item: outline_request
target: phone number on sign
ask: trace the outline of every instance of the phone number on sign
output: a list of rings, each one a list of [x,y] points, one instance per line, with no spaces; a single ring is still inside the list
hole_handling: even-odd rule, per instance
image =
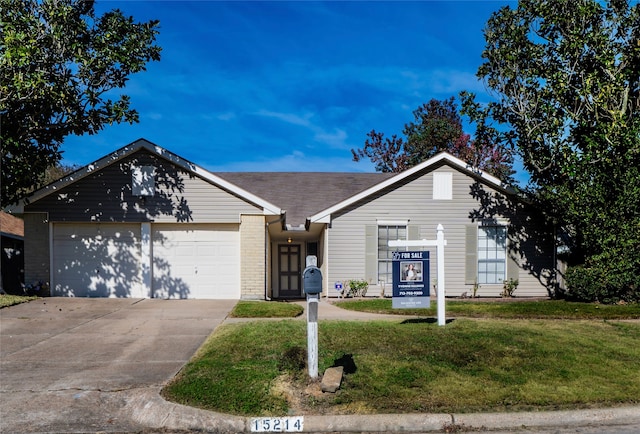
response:
[[[399,295],[402,296],[423,296],[424,291],[399,291]]]

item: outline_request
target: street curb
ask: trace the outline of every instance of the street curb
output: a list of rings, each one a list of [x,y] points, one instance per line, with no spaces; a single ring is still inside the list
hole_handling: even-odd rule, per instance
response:
[[[598,426],[603,425],[640,425],[640,406],[598,409],[537,412],[450,414],[385,414],[363,415],[317,415],[303,416],[304,420],[302,432],[336,432],[347,433],[384,432],[409,433],[444,432],[445,427],[456,427],[463,429],[507,430],[541,428]],[[197,430],[221,433],[232,433],[251,432],[251,422],[253,418],[228,415],[172,403],[165,400],[155,391],[148,390],[137,393],[128,403],[126,410],[135,422],[148,427],[181,430]]]
[[[640,407],[618,407],[602,409],[574,410],[529,412],[461,414],[453,415],[454,424],[466,427],[494,429],[554,428],[565,427],[579,427],[605,425],[628,425],[637,424],[640,428]]]
[[[249,425],[247,418],[223,414],[191,407],[166,401],[155,391],[146,391],[136,393],[127,404],[125,409],[133,420],[143,426],[159,429],[159,428],[179,430],[202,430],[219,433],[237,433],[246,432]]]
[[[355,432],[359,433],[368,432],[384,432],[388,433],[417,432],[443,432],[443,427],[452,423],[452,416],[448,414],[375,414],[373,415],[337,415],[315,416],[305,416],[304,421],[304,432],[338,432],[342,433]]]

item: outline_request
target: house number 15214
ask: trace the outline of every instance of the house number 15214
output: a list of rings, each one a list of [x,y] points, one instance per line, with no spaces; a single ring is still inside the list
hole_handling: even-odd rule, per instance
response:
[[[271,418],[267,417],[263,418],[253,418],[251,421],[251,432],[302,432],[303,428],[303,419],[302,415],[297,417],[291,417]]]

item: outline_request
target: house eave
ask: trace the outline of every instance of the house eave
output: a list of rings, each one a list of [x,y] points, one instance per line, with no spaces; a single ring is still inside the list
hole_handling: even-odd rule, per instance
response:
[[[351,197],[311,216],[307,219],[312,223],[331,223],[331,215],[336,212],[373,194],[397,183],[403,180],[442,162],[451,166],[477,179],[481,179],[496,188],[505,191],[507,191],[499,179],[485,172],[476,169],[458,158],[443,152],[409,169]]]
[[[141,138],[98,160],[85,166],[53,183],[42,188],[12,206],[8,207],[9,212],[19,214],[24,213],[24,207],[84,178],[142,149],[146,150],[172,163],[186,171],[194,174],[212,184],[222,188],[255,205],[262,209],[264,215],[279,215],[283,212],[279,207],[219,177],[199,166],[186,160],[171,152],[146,140]]]

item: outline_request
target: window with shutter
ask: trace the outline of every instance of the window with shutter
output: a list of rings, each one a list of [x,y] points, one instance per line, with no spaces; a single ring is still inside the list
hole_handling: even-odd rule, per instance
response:
[[[377,229],[377,281],[392,282],[392,253],[396,248],[388,247],[388,242],[391,240],[407,240],[407,224],[378,224]]]
[[[478,228],[477,249],[478,247],[478,284],[500,284],[505,280],[506,274],[507,244],[507,227],[495,225],[487,226],[483,225]]]

